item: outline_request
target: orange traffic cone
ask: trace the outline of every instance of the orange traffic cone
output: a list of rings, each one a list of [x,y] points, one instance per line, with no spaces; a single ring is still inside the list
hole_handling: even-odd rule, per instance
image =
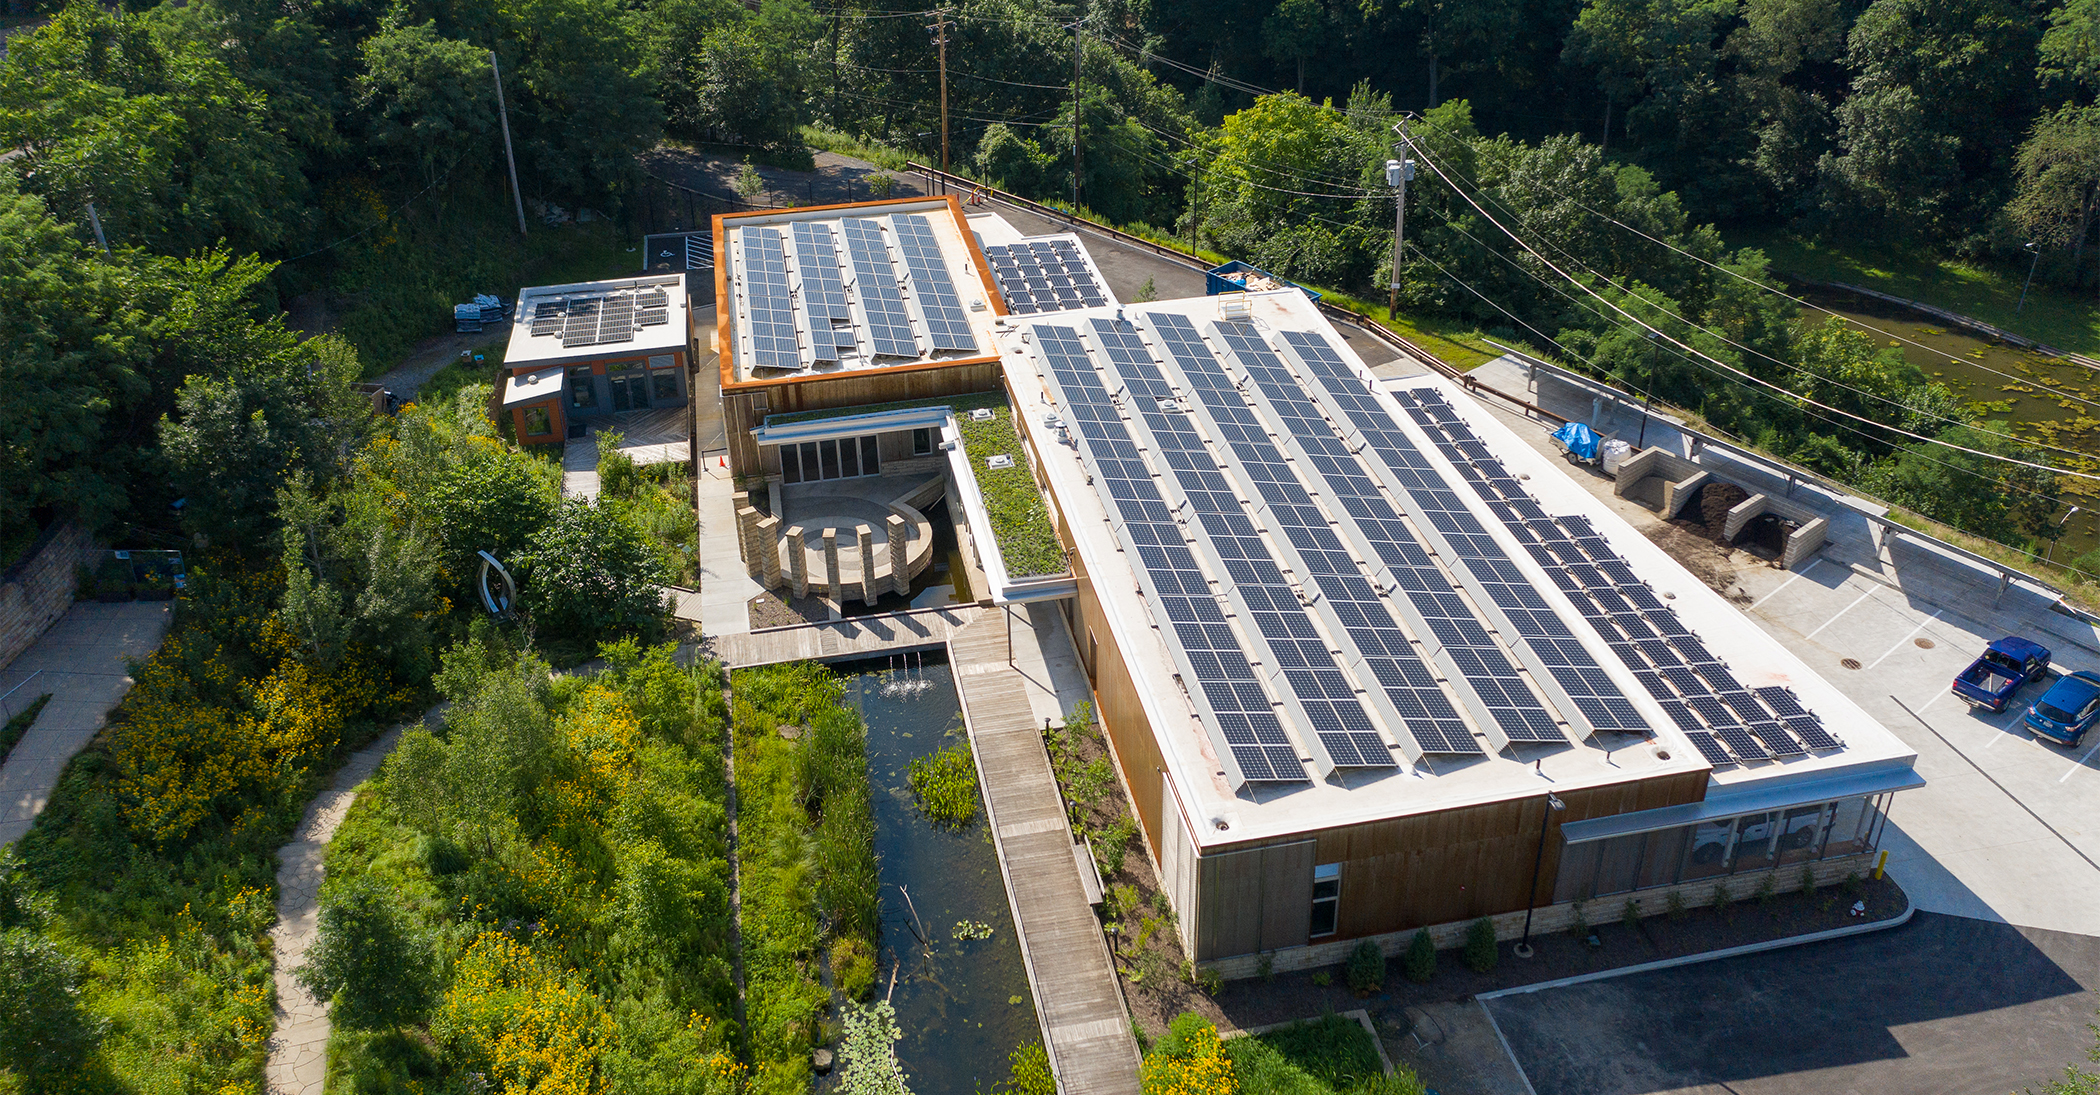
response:
[[[718,466],[726,468],[726,457],[718,457]]]

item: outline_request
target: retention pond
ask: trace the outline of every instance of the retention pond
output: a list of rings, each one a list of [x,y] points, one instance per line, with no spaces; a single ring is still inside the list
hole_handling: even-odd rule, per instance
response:
[[[903,1037],[896,1049],[915,1095],[974,1095],[1006,1077],[1012,1050],[1041,1037],[1000,870],[982,806],[970,824],[956,831],[934,827],[917,806],[908,782],[910,762],[967,740],[959,698],[944,656],[912,654],[908,665],[894,669],[888,659],[835,665],[868,728],[867,752],[883,897],[882,936],[876,996],[889,992],[892,969],[898,973],[891,999]]]

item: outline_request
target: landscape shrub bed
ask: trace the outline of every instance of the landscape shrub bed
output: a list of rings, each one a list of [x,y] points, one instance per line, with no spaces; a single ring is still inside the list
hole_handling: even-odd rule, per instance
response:
[[[70,764],[34,828],[0,862],[1,905],[41,910],[27,918],[0,912],[0,924],[35,960],[12,969],[0,993],[41,997],[34,1042],[12,1038],[0,1067],[0,1091],[215,1093],[259,1088],[272,1015],[269,929],[275,918],[275,854],[328,772],[387,720],[414,708],[419,692],[396,684],[370,649],[351,649],[333,669],[307,665],[272,607],[284,590],[282,569],[251,569],[223,558],[195,562],[168,638],[136,671],[136,683],[97,740]]]
[[[360,967],[363,976],[408,978],[435,970],[438,982],[422,1014],[368,1017],[347,1006],[354,994],[384,998],[386,985],[348,983],[336,1000],[331,1050],[332,1092],[468,1091],[477,1072],[494,1091],[728,1093],[741,1077],[731,966],[723,736],[727,723],[717,666],[678,667],[671,646],[607,645],[605,671],[549,679],[546,663],[487,632],[447,652],[439,682],[454,702],[440,730],[411,729],[358,800],[329,848],[322,920],[366,885],[387,896],[415,961]]]
[[[735,763],[738,791],[739,883],[752,1092],[785,1095],[806,1091],[811,1072],[810,1050],[824,1039],[823,1020],[831,999],[818,974],[823,950],[828,944],[834,970],[855,971],[853,987],[863,992],[872,982],[872,958],[878,943],[879,891],[863,722],[846,703],[843,683],[821,665],[807,662],[736,671],[732,676]]]
[[[1371,1035],[1357,1021],[1332,1014],[1255,1034],[1221,1040],[1213,1023],[1195,1014],[1186,1012],[1172,1021],[1166,1034],[1146,1053],[1141,1074],[1144,1095],[1423,1095],[1425,1090],[1416,1076],[1403,1067],[1388,1077]]]

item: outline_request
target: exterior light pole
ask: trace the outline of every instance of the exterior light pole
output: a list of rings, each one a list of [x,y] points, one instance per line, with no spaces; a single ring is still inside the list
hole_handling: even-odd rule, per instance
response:
[[[1566,804],[1550,791],[1545,798],[1550,811],[1543,821],[1535,858],[1531,887],[1527,894],[1527,910],[1523,937],[1512,951],[1519,958],[1531,958],[1535,952],[1529,944],[1529,940],[1535,903],[1536,888],[1542,867],[1546,835],[1553,815],[1566,809]]]
[[[2029,290],[2038,261],[2040,252],[2038,242],[2030,241],[2023,248],[2032,254],[2029,273],[2026,278],[2016,311],[2016,315],[2021,313],[2024,308],[2024,302]]]
[[[2064,528],[2070,518],[2080,511],[2080,507],[2072,506],[2059,521],[2056,528],[2060,530]],[[2051,539],[2045,551],[2044,563],[2048,563],[2053,553],[2054,544],[2060,537],[2060,531],[2059,535]]]

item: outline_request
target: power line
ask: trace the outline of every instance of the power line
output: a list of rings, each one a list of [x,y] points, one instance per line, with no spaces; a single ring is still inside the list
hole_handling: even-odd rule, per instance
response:
[[[1454,182],[1433,159],[1421,155],[1422,161],[1430,166],[1464,200],[1505,234],[1564,279],[1574,284],[1589,296],[1660,338],[1754,384],[1827,411],[1919,441],[2018,466],[2100,482],[2100,474],[2061,468],[1970,448],[1871,420],[1813,400],[1726,364],[1668,334],[1599,294],[1556,264],[1498,220]]]

